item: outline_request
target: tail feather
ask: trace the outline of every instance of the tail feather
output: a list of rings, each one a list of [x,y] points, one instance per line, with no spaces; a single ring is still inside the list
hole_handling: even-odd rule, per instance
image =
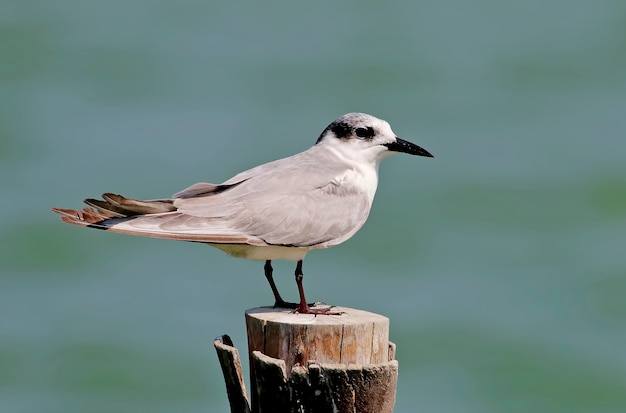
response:
[[[61,220],[66,223],[83,226],[87,226],[96,223],[112,218],[116,217],[114,214],[96,210],[91,208],[85,208],[82,210],[78,210],[63,208],[52,208],[52,211],[61,215]]]
[[[89,198],[91,199],[85,199],[84,203],[92,207],[97,211],[110,215],[113,217],[117,217],[121,218],[133,215],[131,211],[112,205],[105,201]]]
[[[118,194],[106,193],[102,195],[103,200],[87,199],[83,202],[99,211],[114,214],[115,217],[127,217],[141,215],[170,212],[176,211],[172,200],[141,200],[126,198]]]
[[[78,210],[63,208],[52,208],[52,211],[61,215],[62,221],[67,223],[84,226],[92,225],[111,218],[123,218],[132,217],[140,215],[164,213],[176,211],[172,200],[149,200],[145,201],[128,198],[116,194],[108,193],[104,193],[103,200],[91,199],[86,199],[84,202],[92,208],[87,207],[82,210]]]
[[[269,245],[259,237],[251,236],[231,227],[228,223],[209,217],[188,215],[178,211],[171,200],[152,200],[144,201],[126,198],[115,194],[105,193],[102,200],[88,199],[84,201],[90,206],[80,210],[64,208],[52,208],[53,212],[60,214],[63,222],[84,227],[95,228],[113,232],[139,236],[216,244],[245,244],[261,246]]]

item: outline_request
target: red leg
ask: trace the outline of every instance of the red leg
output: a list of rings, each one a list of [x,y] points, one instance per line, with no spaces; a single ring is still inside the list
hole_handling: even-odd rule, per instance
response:
[[[339,315],[343,314],[341,312],[331,311],[332,307],[320,308],[313,308],[308,305],[305,297],[302,282],[303,278],[302,265],[302,260],[297,262],[295,273],[296,282],[298,287],[300,302],[298,306],[294,311],[295,313],[312,314]]]

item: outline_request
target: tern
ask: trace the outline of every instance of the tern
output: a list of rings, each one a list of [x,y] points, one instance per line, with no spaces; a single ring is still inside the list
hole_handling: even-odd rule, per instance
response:
[[[324,129],[314,145],[301,153],[261,165],[240,173],[221,184],[197,183],[165,199],[143,200],[133,199],[110,193],[104,193],[101,200],[89,198],[83,201],[89,206],[81,210],[62,208],[52,208],[65,223],[132,235],[205,243],[221,250],[234,257],[265,261],[264,272],[272,290],[276,307],[291,308],[298,313],[328,313],[328,308],[316,308],[307,304],[302,283],[303,278],[302,263],[308,251],[338,245],[353,236],[363,225],[368,217],[378,184],[378,170],[380,162],[389,155],[400,153],[429,157],[434,156],[420,146],[398,138],[386,121],[364,113],[349,113],[338,118]],[[299,294],[299,303],[289,303],[283,300],[274,282],[271,261],[280,259],[296,261],[295,277]]]

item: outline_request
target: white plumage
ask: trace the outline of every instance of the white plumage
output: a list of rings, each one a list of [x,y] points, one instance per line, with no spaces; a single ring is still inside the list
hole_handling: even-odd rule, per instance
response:
[[[92,207],[81,211],[57,208],[52,210],[61,214],[64,222],[134,235],[201,242],[214,246],[235,257],[266,261],[266,274],[274,292],[277,305],[285,305],[273,284],[270,260],[285,259],[298,261],[297,278],[302,298],[297,311],[306,312],[311,310],[306,304],[301,286],[301,262],[309,249],[329,247],[344,242],[360,229],[367,219],[377,187],[379,162],[396,151],[431,157],[430,153],[416,145],[397,138],[387,122],[367,114],[350,113],[334,121],[322,132],[315,145],[303,152],[247,170],[219,185],[204,183],[195,184],[177,193],[170,199],[140,201],[109,193],[103,195],[104,200],[86,199],[86,203]]]

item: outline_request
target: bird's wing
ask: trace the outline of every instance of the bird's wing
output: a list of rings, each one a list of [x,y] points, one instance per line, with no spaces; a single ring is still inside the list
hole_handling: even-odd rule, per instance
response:
[[[294,194],[267,194],[243,201],[247,208],[228,222],[230,226],[246,234],[252,234],[269,244],[303,247],[336,245],[344,241],[354,234],[364,223],[369,213],[371,203],[363,193],[344,191],[340,188],[325,186],[306,192]]]
[[[324,152],[312,154],[308,150],[295,156],[263,165],[240,174],[222,184],[233,186],[219,194],[181,199],[174,199],[174,205],[180,213],[191,216],[218,219],[236,232],[250,235],[272,245],[306,246],[338,244],[353,235],[363,224],[368,216],[372,200],[370,195],[361,190],[358,186],[343,182],[337,178],[346,173],[346,166],[333,156],[324,156]]]
[[[344,241],[356,232],[366,220],[373,199],[357,187],[336,179],[346,172],[346,167],[335,158],[322,153],[312,154],[311,149],[294,156],[265,164],[242,173],[220,185],[202,183],[194,185],[176,194],[173,199],[148,201],[135,200],[112,194],[104,194],[104,201],[89,199],[85,202],[92,207],[81,211],[69,209],[56,208],[52,210],[62,215],[63,222],[127,234],[189,241],[259,245],[281,245],[303,247],[334,245]]]
[[[173,198],[178,198],[183,199],[215,195],[227,190],[239,184],[246,179],[241,179],[229,184],[224,183],[219,185],[208,183],[203,182],[194,184],[187,188],[174,194]]]
[[[108,213],[92,208],[86,208],[79,210],[60,208],[51,208],[54,212],[59,213],[63,222],[86,227],[107,230],[113,232],[147,237],[210,243],[245,244],[267,246],[265,242],[258,238],[236,231],[220,222],[209,218],[191,216],[175,212],[120,217],[113,213]]]

